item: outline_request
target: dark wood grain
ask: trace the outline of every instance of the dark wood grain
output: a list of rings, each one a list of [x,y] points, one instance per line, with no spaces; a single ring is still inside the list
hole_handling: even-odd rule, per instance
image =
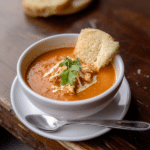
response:
[[[24,50],[33,43],[45,37],[56,34],[65,33],[79,33],[82,28],[89,27],[89,20],[94,20],[98,28],[107,32],[120,42],[120,47],[119,52],[121,55],[125,64],[125,76],[126,76],[130,86],[132,94],[131,103],[130,107],[125,119],[132,120],[138,120],[150,122],[150,13],[149,8],[150,4],[149,0],[100,0],[93,0],[93,3],[88,8],[77,14],[66,16],[53,16],[46,18],[34,18],[27,16],[24,14],[21,0],[16,0],[10,1],[6,0],[4,1],[0,1],[0,72],[0,125],[6,129],[20,140],[33,149],[41,149],[46,150],[51,149],[58,150],[66,150],[64,149],[73,150],[87,150],[100,149],[108,150],[113,149],[117,150],[137,149],[146,150],[150,149],[150,132],[136,132],[113,130],[104,135],[94,139],[82,142],[78,142],[56,141],[42,137],[34,133],[22,124],[15,115],[10,102],[10,91],[11,85],[16,75],[16,65],[19,57]]]

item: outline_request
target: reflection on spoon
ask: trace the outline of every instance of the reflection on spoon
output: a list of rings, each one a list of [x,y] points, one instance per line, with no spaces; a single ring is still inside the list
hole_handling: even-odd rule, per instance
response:
[[[135,121],[119,120],[58,120],[55,118],[51,116],[45,115],[38,115],[34,114],[36,115],[28,115],[25,117],[27,121],[36,127],[43,130],[48,131],[55,131],[61,127],[65,125],[72,124],[86,124],[99,126],[112,128],[119,129],[129,130],[136,131],[145,131],[150,130],[150,124],[146,122]]]

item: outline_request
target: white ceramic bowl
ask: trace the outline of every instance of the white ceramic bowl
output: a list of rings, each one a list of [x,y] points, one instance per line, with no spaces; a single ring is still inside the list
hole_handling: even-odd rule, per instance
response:
[[[89,99],[84,100],[67,102],[65,101],[60,101],[47,98],[40,95],[36,93],[28,87],[29,86],[25,83],[24,78],[26,71],[31,62],[38,56],[45,52],[49,51],[51,48],[51,50],[64,47],[75,47],[77,39],[79,34],[58,34],[60,35],[56,35],[45,38],[33,44],[24,51],[20,57],[17,64],[17,76],[20,83],[23,91],[30,102],[43,111],[43,112],[58,118],[71,119],[78,119],[80,118],[89,116],[94,114],[100,111],[108,105],[113,99],[117,93],[118,90],[122,82],[124,75],[124,64],[120,55],[118,53],[114,58],[113,62],[117,77],[117,79],[114,85],[106,91],[103,93],[99,95]]]

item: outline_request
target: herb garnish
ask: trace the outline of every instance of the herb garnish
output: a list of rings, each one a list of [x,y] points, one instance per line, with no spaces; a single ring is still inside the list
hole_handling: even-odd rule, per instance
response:
[[[63,62],[62,61],[59,65],[60,67],[65,66],[67,66],[68,69],[63,71],[63,72],[60,73],[62,80],[62,85],[73,85],[73,84],[76,80],[77,76],[78,78],[78,73],[81,69],[82,68],[81,63],[79,58],[78,58],[73,61],[70,59],[66,57]]]

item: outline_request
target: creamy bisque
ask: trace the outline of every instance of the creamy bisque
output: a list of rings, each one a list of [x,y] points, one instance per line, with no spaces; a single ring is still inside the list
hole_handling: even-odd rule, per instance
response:
[[[91,85],[91,86],[84,90],[80,92],[73,95],[68,94],[64,94],[63,91],[60,90],[54,93],[52,87],[53,83],[49,81],[49,76],[44,77],[44,74],[47,72],[59,62],[63,60],[67,57],[75,58],[75,56],[73,54],[74,48],[60,48],[62,49],[53,50],[45,53],[36,58],[29,67],[26,73],[26,77],[25,80],[27,84],[32,90],[41,95],[48,98],[57,100],[68,101],[73,101],[87,99],[98,95],[104,92],[110,88],[115,82],[116,80],[116,76],[115,71],[112,64],[110,63],[106,66],[101,68],[97,75],[97,82]]]

